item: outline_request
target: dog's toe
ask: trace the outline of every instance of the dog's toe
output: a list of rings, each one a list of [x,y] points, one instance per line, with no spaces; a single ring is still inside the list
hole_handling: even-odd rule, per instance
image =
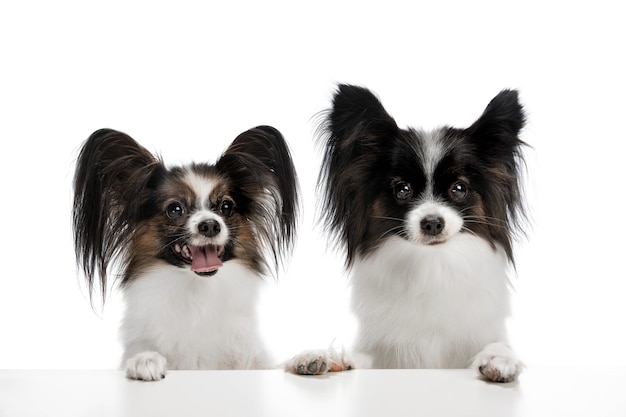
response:
[[[519,375],[523,368],[523,364],[518,360],[510,349],[506,345],[499,343],[494,343],[489,345],[480,353],[474,358],[474,366],[478,371],[482,375],[488,380],[493,382],[506,383],[514,381]]]
[[[299,374],[306,375],[317,375],[322,374],[327,372],[328,367],[326,362],[323,357],[318,357],[320,358],[315,359],[307,364],[302,364],[298,365],[298,369],[297,370]]]
[[[127,378],[146,381],[157,381],[163,379],[166,374],[166,359],[160,354],[156,352],[142,352],[127,360],[125,370]]]
[[[301,375],[322,375],[327,373],[330,369],[329,365],[330,360],[324,351],[307,351],[297,355],[285,364],[285,370],[294,373]]]
[[[517,373],[508,371],[500,367],[491,364],[479,367],[479,371],[484,377],[493,382],[506,383],[513,381]]]

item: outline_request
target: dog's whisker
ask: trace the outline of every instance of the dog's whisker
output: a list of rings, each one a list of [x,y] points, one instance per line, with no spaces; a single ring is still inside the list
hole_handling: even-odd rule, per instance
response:
[[[404,219],[402,218],[393,217],[383,216],[371,216],[371,218],[378,219],[388,220],[399,221],[404,221]]]
[[[478,234],[474,231],[469,228],[468,228],[465,226],[464,225],[461,229],[461,230],[474,236],[478,236]]]
[[[382,240],[388,235],[395,232],[397,230],[401,230],[402,233],[400,234],[402,237],[406,237],[406,233],[403,225],[400,225],[387,230],[377,239],[378,241]]]
[[[468,216],[463,216],[464,219],[477,219],[495,222],[498,223],[508,223],[504,220],[493,217],[486,216],[480,215],[470,215]]]
[[[484,221],[479,219],[473,220],[475,219],[464,219],[464,223],[471,224],[481,224],[497,228],[506,228],[506,224],[498,224],[488,221]]]

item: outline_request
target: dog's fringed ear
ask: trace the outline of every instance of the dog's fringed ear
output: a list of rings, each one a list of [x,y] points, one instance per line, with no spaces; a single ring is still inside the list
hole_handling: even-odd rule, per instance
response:
[[[493,227],[492,234],[500,238],[511,261],[513,260],[512,243],[509,237],[513,231],[523,235],[523,225],[527,219],[522,201],[522,186],[519,179],[522,175],[522,169],[525,165],[522,150],[527,144],[518,137],[526,122],[526,116],[516,90],[505,89],[492,99],[480,117],[465,131],[465,135],[472,144],[479,159],[483,161],[484,165],[483,171],[489,173],[490,177],[496,179],[493,183],[495,187],[500,187],[500,191],[483,196],[487,201],[485,205],[492,208],[502,207],[501,212],[487,213],[492,217],[499,219],[510,219],[509,223],[502,221],[507,227],[511,226],[511,230],[504,230],[502,226]],[[497,197],[503,200],[493,201]]]
[[[377,97],[369,90],[362,87],[347,85],[339,85],[334,95],[331,109],[324,114],[325,118],[320,127],[320,137],[324,151],[322,166],[318,180],[318,186],[323,196],[321,209],[322,217],[328,232],[337,245],[345,248],[347,252],[347,266],[351,265],[355,255],[356,248],[365,235],[364,222],[357,220],[367,216],[368,201],[374,198],[367,193],[373,192],[371,187],[367,187],[376,171],[375,166],[389,158],[389,153],[400,131],[395,121],[386,111]]]
[[[119,249],[128,242],[136,226],[135,222],[141,214],[141,206],[142,196],[156,169],[163,168],[162,162],[126,134],[110,129],[102,129],[93,133],[84,144],[77,159],[74,181],[73,223],[75,250],[78,264],[86,276],[91,300],[97,285],[100,289],[103,303],[106,299],[108,266],[117,255],[124,256]]]
[[[368,145],[367,139],[376,139],[383,140],[390,134],[395,134],[398,129],[394,120],[386,111],[377,97],[369,90],[363,87],[340,84],[333,98],[332,108],[329,113],[324,128],[331,136],[329,143],[343,150],[351,146]]]
[[[259,126],[240,134],[227,149],[215,165],[225,175],[231,178],[241,198],[246,200],[247,215],[258,225],[262,225],[258,230],[260,237],[272,253],[276,268],[286,254],[293,248],[299,209],[299,189],[297,175],[288,145],[280,132],[275,128],[268,126]]]
[[[503,90],[497,96],[493,98],[479,118],[467,131],[475,144],[486,158],[492,158],[499,161],[506,159],[511,160],[519,155],[520,147],[525,144],[517,137],[525,124],[526,117],[522,106],[519,101],[517,90]]]

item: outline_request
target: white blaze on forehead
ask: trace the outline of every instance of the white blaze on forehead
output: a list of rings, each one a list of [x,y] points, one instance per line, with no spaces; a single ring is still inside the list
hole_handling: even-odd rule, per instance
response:
[[[185,179],[188,184],[195,194],[196,207],[190,215],[187,224],[192,236],[190,243],[195,246],[216,245],[221,246],[225,245],[229,237],[229,231],[221,216],[211,210],[211,205],[210,196],[219,184],[218,179],[199,175],[188,169]],[[198,233],[198,225],[209,220],[214,220],[218,222],[220,226],[220,231],[216,236],[209,238]]]
[[[210,204],[209,197],[219,182],[215,179],[199,175],[188,169],[187,175],[185,177],[187,182],[195,194],[195,201],[197,205],[197,210],[203,209],[206,210],[210,210]]]
[[[442,134],[440,129],[436,129],[428,132],[421,131],[420,135],[422,150],[422,161],[424,165],[425,174],[427,179],[431,179],[434,173],[436,166],[445,154],[445,148],[442,139]]]
[[[442,138],[442,129],[435,129],[430,131],[417,131],[420,143],[419,144],[420,147],[419,152],[420,158],[423,165],[424,173],[426,180],[426,194],[432,197],[434,186],[434,173],[437,166],[446,153],[447,151],[446,146]]]

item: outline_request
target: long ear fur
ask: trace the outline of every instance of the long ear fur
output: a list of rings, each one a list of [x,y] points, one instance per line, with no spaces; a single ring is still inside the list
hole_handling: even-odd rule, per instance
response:
[[[287,143],[279,131],[269,126],[258,126],[239,135],[228,148],[215,165],[225,175],[231,178],[242,198],[247,201],[248,209],[247,214],[257,227],[257,233],[264,247],[269,248],[276,268],[293,247],[298,213],[299,195],[297,175]]]
[[[491,232],[504,246],[509,257],[513,262],[512,245],[512,237],[515,232],[523,233],[522,226],[526,219],[525,209],[522,200],[522,193],[520,179],[524,163],[522,148],[527,145],[518,136],[526,121],[525,115],[516,90],[503,90],[497,96],[493,98],[477,121],[469,128],[465,132],[476,151],[476,156],[482,160],[488,177],[492,178],[491,185],[484,196],[486,208],[493,210],[502,208],[501,212],[486,213],[490,217],[503,220],[497,227],[493,227]]]
[[[110,129],[102,129],[93,133],[84,144],[78,157],[74,181],[73,223],[75,250],[78,263],[85,275],[91,300],[97,283],[104,303],[106,296],[108,266],[119,255],[134,233],[138,220],[142,213],[141,202],[155,170],[163,168],[162,162],[126,134]],[[125,267],[125,262],[121,259],[121,264]]]
[[[368,215],[367,211],[369,204],[374,198],[375,187],[368,187],[374,180],[373,176],[377,166],[388,164],[387,156],[399,134],[399,129],[394,120],[385,110],[376,96],[366,88],[348,85],[339,85],[333,99],[333,104],[320,130],[324,148],[324,154],[321,171],[318,180],[318,186],[323,196],[322,218],[329,234],[336,244],[347,251],[347,267],[352,264],[358,247],[366,233],[362,219]]]

